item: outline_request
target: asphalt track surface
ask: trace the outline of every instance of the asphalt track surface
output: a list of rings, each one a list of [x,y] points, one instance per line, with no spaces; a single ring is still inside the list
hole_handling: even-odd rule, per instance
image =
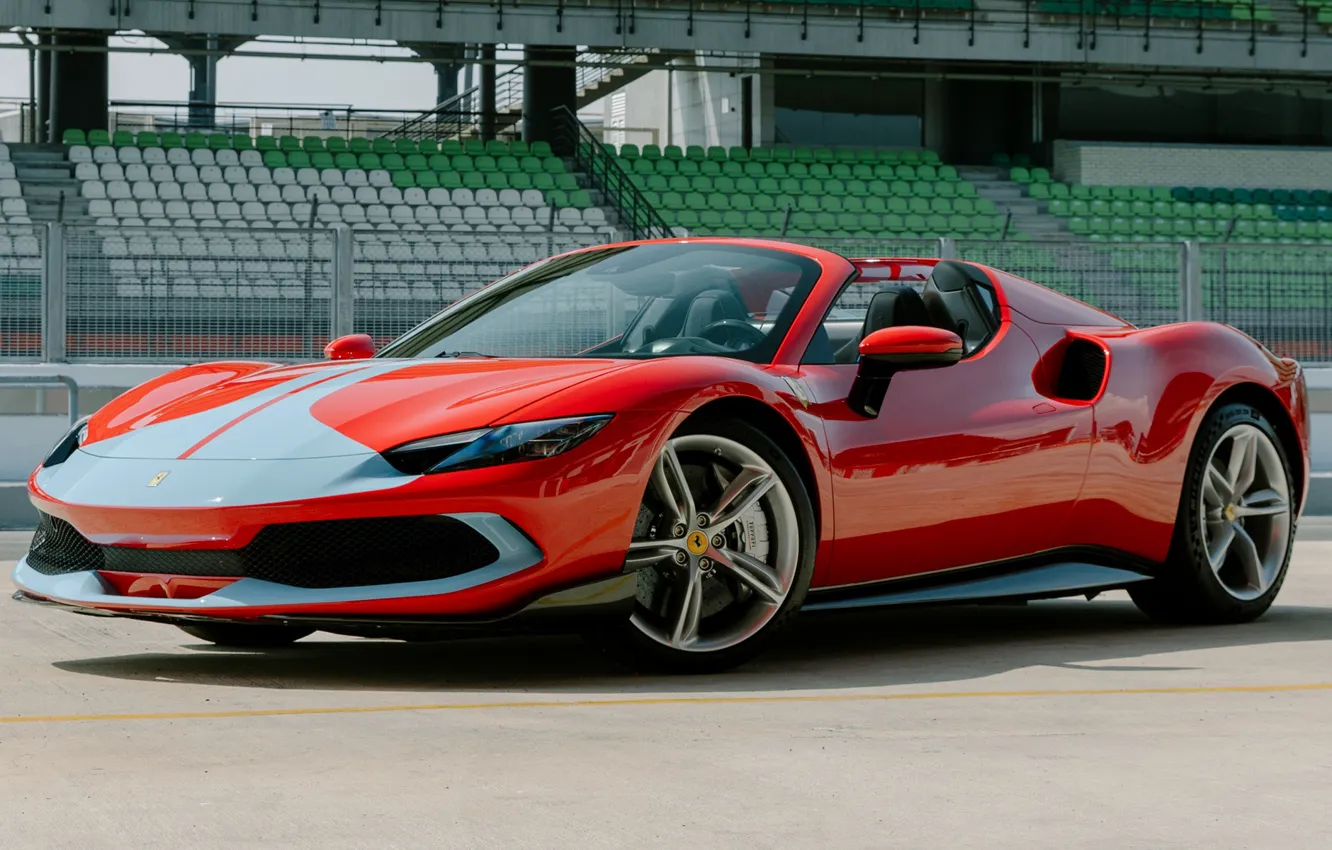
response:
[[[1283,595],[1265,619],[1242,627],[1165,628],[1148,625],[1123,594],[1010,608],[926,609],[806,618],[763,659],[731,674],[692,679],[633,675],[571,638],[515,639],[417,645],[312,637],[290,649],[260,654],[212,649],[166,626],[91,618],[0,600],[0,848],[19,848],[622,848],[626,847],[1011,848],[1328,848],[1332,818],[1332,523],[1306,518]],[[0,570],[27,547],[24,534],[0,534]]]

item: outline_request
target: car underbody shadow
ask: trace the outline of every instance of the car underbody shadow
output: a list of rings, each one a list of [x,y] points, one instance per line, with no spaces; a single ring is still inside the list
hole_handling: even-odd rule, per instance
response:
[[[473,639],[421,644],[318,636],[278,650],[227,650],[203,644],[181,644],[183,650],[58,661],[53,666],[67,672],[163,684],[180,683],[225,687],[330,691],[556,693],[672,694],[817,690],[923,685],[963,688],[968,682],[1019,669],[1040,666],[1121,673],[1195,669],[1174,662],[1173,653],[1277,643],[1332,640],[1332,609],[1278,605],[1256,622],[1239,626],[1171,627],[1152,625],[1123,596],[1092,601],[1057,600],[1021,606],[972,606],[875,610],[806,615],[755,661],[728,673],[694,677],[639,673],[574,636]]]

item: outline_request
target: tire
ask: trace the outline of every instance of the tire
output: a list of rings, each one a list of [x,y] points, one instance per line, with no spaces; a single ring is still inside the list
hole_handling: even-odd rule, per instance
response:
[[[197,623],[177,626],[185,633],[201,640],[225,647],[248,648],[268,648],[288,645],[305,637],[312,633],[312,629],[288,626],[231,622],[219,622],[215,623]]]
[[[1296,503],[1290,464],[1272,425],[1257,408],[1234,402],[1210,411],[1200,428],[1186,470],[1170,552],[1158,579],[1129,586],[1129,594],[1142,613],[1161,623],[1222,624],[1252,621],[1267,611],[1278,594],[1287,572],[1295,530]],[[1232,462],[1237,455],[1253,461],[1241,461],[1237,468]]]
[[[698,674],[724,671],[749,660],[791,623],[803,602],[812,576],[818,532],[813,505],[799,472],[781,448],[758,429],[742,421],[728,418],[688,422],[669,441],[648,486],[628,561],[653,562],[639,570],[639,603],[630,619],[596,635],[597,642],[629,658],[636,666]],[[668,517],[657,476],[662,472],[667,452],[675,453],[682,480],[694,480],[698,497],[687,535]],[[693,641],[676,641],[684,633],[689,601],[696,598]],[[725,497],[733,488],[737,491],[729,506],[745,504],[759,487],[767,487],[749,509],[730,511]],[[708,510],[715,510],[718,523],[700,524]],[[693,551],[700,532],[708,549],[701,554]],[[737,484],[742,474],[751,476],[755,489]],[[678,561],[682,553],[689,561],[682,567]],[[684,586],[694,582],[695,597]],[[757,470],[773,478],[756,478]]]

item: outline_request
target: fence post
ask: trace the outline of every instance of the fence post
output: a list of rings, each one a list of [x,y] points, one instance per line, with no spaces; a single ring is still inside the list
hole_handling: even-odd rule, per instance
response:
[[[939,237],[937,241],[938,242],[937,249],[938,258],[953,260],[958,258],[956,239],[952,237]]]
[[[1188,240],[1181,244],[1180,287],[1180,321],[1203,321],[1202,298],[1202,283],[1200,245],[1196,240]]]
[[[64,242],[64,224],[53,222],[46,225],[42,278],[42,361],[54,363],[64,362],[66,358],[66,335],[67,329],[66,306],[66,270]]]
[[[330,302],[331,308],[331,338],[335,339],[353,333],[354,324],[353,231],[344,223],[338,223],[332,227],[334,241],[331,268],[332,273]]]

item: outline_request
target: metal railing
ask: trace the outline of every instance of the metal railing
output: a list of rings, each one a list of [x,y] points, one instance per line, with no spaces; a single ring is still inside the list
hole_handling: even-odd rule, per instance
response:
[[[484,113],[479,83],[429,110],[381,133],[384,137],[420,139],[446,139],[459,138],[479,134]],[[580,108],[591,95],[587,93],[626,68],[638,64],[659,53],[656,49],[627,49],[602,53],[579,53],[575,75],[575,85]],[[498,136],[521,135],[515,128],[521,118],[524,89],[524,73],[521,65],[497,74],[494,113],[496,118],[495,131]]]
[[[562,106],[554,110],[558,126],[555,140],[556,150],[563,152],[572,152],[575,164],[574,170],[588,175],[596,189],[602,193],[604,202],[616,210],[621,227],[627,229],[636,239],[663,238],[672,235],[672,230],[596,135],[578,120],[575,113]]]
[[[538,258],[619,238],[614,231],[584,232],[556,229],[539,232],[354,231],[344,226],[312,230],[110,227],[50,224],[0,227],[0,362],[185,362],[221,358],[254,358],[287,361],[315,358],[330,337],[364,331],[384,344],[466,294]],[[799,241],[850,256],[942,256],[982,262],[1027,278],[1116,313],[1140,327],[1185,320],[1218,320],[1242,329],[1278,353],[1310,362],[1332,362],[1332,246],[1183,243],[1008,242],[949,239],[803,239]]]
[[[235,134],[266,135],[308,135],[353,137],[358,136],[377,136],[418,114],[415,110],[359,109],[346,104],[218,103],[183,101],[119,101],[108,102],[110,130],[141,131],[215,131]]]

